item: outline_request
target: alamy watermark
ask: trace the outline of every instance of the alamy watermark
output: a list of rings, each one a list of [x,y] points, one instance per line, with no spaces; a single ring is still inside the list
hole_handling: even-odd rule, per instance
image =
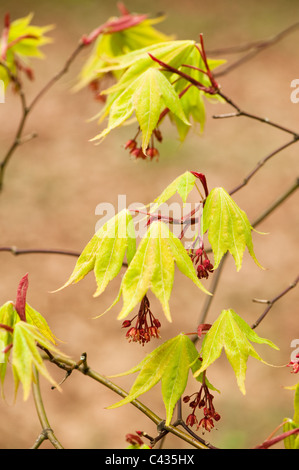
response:
[[[291,356],[291,360],[292,362],[296,362],[298,361],[299,351],[299,338],[292,340],[290,346],[292,348],[296,348],[292,351]]]
[[[118,202],[116,207],[111,203],[104,202],[97,205],[95,210],[95,214],[102,217],[97,222],[95,226],[95,232],[102,228],[105,224],[123,210],[127,209],[132,216],[134,227],[134,236],[143,238],[149,228],[148,221],[160,220],[165,223],[174,235],[179,238],[184,230],[184,237],[185,247],[190,246],[192,242],[201,232],[201,225],[202,203],[189,203],[181,204],[177,202],[157,204],[153,203],[147,206],[141,203],[135,202],[127,206],[126,195],[118,195]],[[127,237],[127,232],[125,227],[118,227],[118,238]],[[116,235],[111,231],[111,237]]]
[[[295,104],[299,103],[299,79],[293,79],[290,85],[292,89],[293,88],[295,89],[292,91],[290,96],[291,102]]]
[[[4,81],[2,80],[0,80],[0,103],[5,103],[5,90]]]

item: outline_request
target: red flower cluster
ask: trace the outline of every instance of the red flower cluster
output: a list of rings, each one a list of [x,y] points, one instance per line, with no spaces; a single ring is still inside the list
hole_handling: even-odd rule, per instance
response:
[[[155,147],[154,143],[154,139],[158,140],[158,142],[162,142],[162,135],[159,129],[156,128],[153,132],[151,139],[151,143],[147,148],[145,152],[143,152],[142,147],[138,146],[137,139],[138,136],[140,132],[140,128],[138,131],[136,135],[133,139],[128,140],[124,147],[124,148],[129,150],[130,154],[136,158],[147,159],[148,157],[151,161],[152,160],[156,157],[157,161],[159,157],[159,152],[157,148]]]
[[[291,367],[293,370],[290,372],[294,373],[298,373],[299,371],[299,354],[296,355],[296,360],[294,361],[290,361],[289,365],[288,363],[287,366],[287,367]]]
[[[197,429],[202,428],[205,430],[210,432],[213,427],[214,429],[214,421],[219,421],[221,417],[215,410],[213,403],[213,395],[209,391],[208,387],[204,384],[203,384],[200,391],[190,396],[186,396],[183,398],[184,404],[189,402],[189,405],[193,410],[191,414],[189,414],[186,420],[186,424],[191,427],[195,424],[197,424]],[[196,408],[203,409],[204,416],[199,422],[195,414]],[[190,400],[193,395],[196,397],[190,402]]]
[[[122,327],[126,328],[130,327],[126,334],[128,341],[138,342],[143,345],[151,340],[152,337],[158,338],[160,337],[159,333],[159,329],[161,325],[160,321],[156,318],[155,318],[150,309],[150,304],[147,296],[144,296],[140,306],[138,314],[131,320],[126,320],[122,323]],[[135,325],[131,327],[133,320],[137,317]]]
[[[210,261],[204,249],[200,248],[195,251],[193,249],[190,255],[193,263],[195,264],[197,271],[197,276],[199,279],[206,278],[206,280],[209,276],[210,275],[208,274],[213,272],[213,265]]]

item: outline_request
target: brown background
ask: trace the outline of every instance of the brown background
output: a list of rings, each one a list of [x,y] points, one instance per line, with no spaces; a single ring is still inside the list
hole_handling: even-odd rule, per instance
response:
[[[177,176],[187,170],[205,172],[210,187],[221,186],[229,190],[242,181],[259,160],[289,139],[288,135],[246,118],[213,120],[211,115],[231,111],[228,106],[207,104],[207,122],[204,134],[191,132],[184,144],[179,144],[175,130],[165,123],[160,163],[131,160],[122,145],[136,132],[134,127],[116,130],[98,147],[87,141],[100,131],[96,122],[86,122],[99,108],[87,89],[75,95],[69,92],[87,55],[85,50],[65,77],[50,90],[29,117],[25,132],[37,132],[39,137],[18,149],[7,169],[4,190],[0,197],[0,244],[25,248],[56,248],[81,251],[93,234],[96,222],[95,207],[102,202],[117,204],[117,194],[126,194],[128,204],[138,201],[148,204]],[[87,350],[89,366],[103,374],[112,375],[129,369],[161,342],[154,341],[143,348],[136,344],[128,344],[116,318],[119,306],[97,321],[91,318],[105,310],[115,298],[119,285],[119,277],[100,298],[94,299],[95,281],[92,273],[77,285],[55,294],[50,293],[65,282],[74,266],[74,258],[51,255],[14,256],[1,252],[0,304],[14,298],[19,280],[28,271],[29,278],[28,302],[45,316],[56,336],[65,342],[60,348],[76,359]],[[231,367],[223,355],[211,369],[209,378],[222,392],[215,397],[215,405],[222,418],[208,438],[216,447],[247,448],[259,444],[285,417],[293,414],[293,394],[282,387],[295,383],[295,378],[286,368],[272,368],[249,358],[246,383],[247,393],[245,397],[239,392]],[[205,2],[192,0],[182,2],[165,0],[148,2],[127,0],[126,5],[131,11],[154,14],[162,10],[167,13],[167,20],[159,26],[164,33],[176,33],[178,39],[197,39],[200,32],[204,34],[207,49],[235,45],[270,37],[298,20],[298,1],[256,1],[244,2],[224,1]],[[241,271],[237,274],[231,258],[227,263],[208,318],[212,323],[224,308],[233,308],[251,325],[262,312],[264,306],[252,302],[253,298],[272,298],[296,278],[298,263],[298,195],[296,194],[258,227],[268,235],[253,234],[256,255],[267,270],[261,271],[246,253]],[[125,434],[140,429],[155,435],[155,426],[131,405],[114,410],[104,409],[118,400],[118,395],[75,372],[63,385],[63,393],[49,390],[49,384],[42,380],[42,389],[49,421],[65,448],[126,448]],[[290,101],[290,82],[298,76],[298,31],[220,80],[223,91],[245,109],[298,130],[299,105]],[[0,5],[1,18],[9,10],[13,19],[35,12],[34,23],[57,25],[51,34],[55,42],[43,48],[47,60],[34,60],[35,83],[25,83],[29,101],[50,77],[61,68],[82,34],[87,33],[118,11],[111,1],[3,1]],[[294,145],[271,160],[244,189],[236,194],[235,199],[252,221],[292,184],[296,175],[298,147]],[[0,402],[0,448],[29,448],[41,432],[32,397],[24,404],[20,392],[14,405],[12,384],[9,378],[6,384],[6,401]],[[279,352],[264,346],[256,348],[264,359],[278,366],[290,361],[290,341],[298,337],[298,291],[294,289],[276,305],[257,331],[260,336],[269,338],[281,348]],[[157,302],[152,300],[153,311],[162,321],[162,342],[182,331],[194,331],[205,297],[177,271],[171,303],[173,324],[167,323]],[[8,90],[5,104],[0,105],[1,151],[2,156],[13,139],[20,116],[19,99]],[[164,408],[158,386],[141,398],[163,419]],[[164,446],[169,448],[184,447],[184,443],[170,436]],[[122,387],[129,390],[134,376],[115,380]],[[54,366],[48,367],[56,379],[61,380],[64,374]],[[190,379],[189,391],[196,391],[196,384]],[[239,56],[226,56],[230,61]]]

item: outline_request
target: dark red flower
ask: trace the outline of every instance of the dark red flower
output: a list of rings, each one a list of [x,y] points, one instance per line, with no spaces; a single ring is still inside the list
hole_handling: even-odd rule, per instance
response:
[[[131,320],[125,320],[122,324],[122,328],[130,327],[134,319],[136,318],[135,326],[132,327],[127,331],[126,336],[129,342],[138,342],[143,345],[151,340],[151,338],[160,338],[159,329],[161,325],[160,321],[156,318],[154,316],[150,309],[150,304],[147,296],[144,296],[140,306],[138,314]]]

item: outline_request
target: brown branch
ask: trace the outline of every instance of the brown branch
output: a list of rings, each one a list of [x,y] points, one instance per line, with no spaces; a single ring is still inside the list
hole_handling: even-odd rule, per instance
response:
[[[293,283],[292,283],[286,288],[276,296],[270,300],[262,301],[261,301],[257,299],[253,299],[253,301],[263,303],[267,303],[268,305],[262,314],[250,328],[255,329],[261,322],[266,316],[275,303],[282,297],[288,293],[288,292],[294,288],[295,288],[299,281],[299,276],[297,276]]]
[[[149,418],[152,421],[157,425],[158,431],[165,431],[175,435],[189,444],[196,448],[205,449],[209,448],[207,445],[199,441],[173,425],[165,425],[165,422],[157,415],[137,399],[133,399],[130,403]],[[55,356],[54,359],[56,364],[63,368],[65,366],[78,371],[84,375],[100,383],[123,398],[127,397],[128,393],[112,382],[106,377],[93,370],[87,366],[86,362],[78,367],[76,362],[71,359],[67,359],[63,357]],[[45,355],[44,359],[48,359],[49,357]],[[52,359],[51,362],[54,362]]]
[[[262,41],[258,41],[238,46],[228,48],[224,48],[213,51],[207,52],[210,54],[225,54],[232,53],[245,52],[249,51],[248,53],[239,59],[228,65],[220,71],[214,73],[214,76],[218,78],[227,74],[239,67],[253,58],[258,54],[263,51],[267,48],[275,44],[284,38],[292,32],[299,28],[299,21],[279,33],[273,37],[269,39]]]
[[[4,173],[9,162],[16,149],[22,144],[28,140],[28,138],[22,139],[22,135],[28,116],[36,104],[41,98],[63,75],[67,73],[72,63],[83,48],[87,45],[80,41],[76,48],[71,54],[60,71],[52,78],[49,81],[38,93],[28,107],[22,85],[17,76],[12,73],[6,63],[0,60],[0,66],[4,67],[10,78],[15,84],[21,100],[22,112],[20,122],[13,141],[3,158],[0,164],[0,193],[3,188]],[[34,132],[32,136],[37,136]]]
[[[242,45],[232,46],[215,49],[207,50],[207,55],[214,55],[229,54],[240,53],[250,51],[253,49],[259,52],[263,50],[268,47],[273,45],[280,41],[288,35],[299,28],[299,22],[297,22],[283,30],[274,36],[265,40],[262,40],[246,43]]]
[[[228,104],[236,110],[236,113],[231,113],[218,115],[214,115],[213,118],[216,119],[235,117],[244,116],[251,119],[261,122],[287,133],[293,135],[295,141],[299,139],[299,133],[274,122],[267,118],[256,115],[243,110],[231,99],[219,90],[218,95]]]
[[[258,162],[254,169],[245,177],[243,181],[229,192],[230,195],[232,195],[245,186],[258,171],[273,157],[279,153],[292,145],[299,140],[297,139],[293,139],[285,144],[284,144],[269,154],[264,158]]]
[[[44,249],[18,249],[17,247],[11,246],[6,246],[4,247],[0,247],[0,252],[8,252],[16,256],[20,255],[29,254],[55,254],[77,257],[81,256],[79,252],[70,251],[66,250]]]

